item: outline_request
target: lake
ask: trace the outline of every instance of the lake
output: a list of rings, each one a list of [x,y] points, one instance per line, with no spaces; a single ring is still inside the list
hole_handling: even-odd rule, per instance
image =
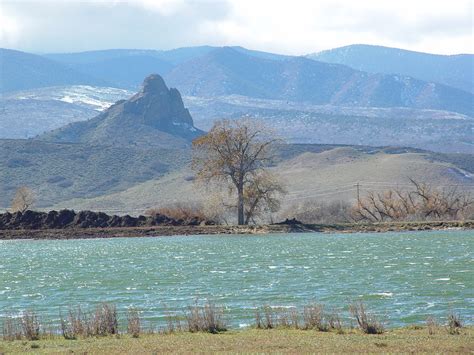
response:
[[[474,294],[474,231],[433,231],[371,234],[316,234],[190,236],[73,240],[30,240],[0,241],[0,317],[7,313],[33,309],[44,318],[57,319],[61,308],[64,312],[70,306],[82,305],[86,308],[103,301],[114,303],[121,313],[132,306],[142,310],[144,319],[161,323],[166,310],[171,311],[181,309],[193,304],[197,300],[204,301],[208,299],[226,307],[226,317],[234,327],[243,326],[253,322],[255,306],[289,307],[306,305],[313,302],[324,303],[328,308],[345,309],[350,301],[361,300],[374,312],[387,322],[389,327],[424,321],[429,315],[442,319],[451,310],[460,313],[465,322],[473,324]]]

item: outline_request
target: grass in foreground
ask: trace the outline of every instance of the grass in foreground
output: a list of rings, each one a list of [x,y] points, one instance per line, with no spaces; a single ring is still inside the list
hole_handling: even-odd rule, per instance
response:
[[[0,341],[0,353],[23,353],[28,352],[49,354],[53,353],[134,354],[166,352],[214,352],[218,351],[241,352],[289,352],[293,353],[310,352],[357,352],[422,353],[446,353],[450,352],[463,353],[474,353],[474,327],[464,327],[455,335],[449,334],[444,327],[439,327],[432,335],[426,327],[410,327],[392,330],[379,335],[367,335],[358,330],[347,330],[342,333],[334,331],[324,332],[312,330],[279,329],[263,330],[259,329],[235,330],[217,334],[180,332],[169,334],[143,334],[138,338],[134,338],[130,335],[119,335],[102,337],[82,338],[75,340],[66,340],[60,336],[38,341]]]

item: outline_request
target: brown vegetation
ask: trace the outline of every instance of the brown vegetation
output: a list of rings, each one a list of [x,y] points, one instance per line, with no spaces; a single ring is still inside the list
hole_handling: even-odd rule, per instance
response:
[[[364,333],[371,334],[382,334],[385,330],[383,324],[379,322],[375,316],[367,312],[365,305],[361,302],[355,302],[349,306],[349,310],[356,320],[359,327]]]
[[[128,310],[127,319],[128,323],[127,324],[127,333],[132,335],[132,337],[137,338],[138,338],[141,332],[141,324],[138,310],[134,308],[132,308]]]
[[[22,186],[16,190],[15,194],[12,200],[11,207],[12,212],[22,212],[22,213],[26,211],[33,206],[36,200],[35,196],[32,190],[26,186]]]
[[[144,327],[139,311],[133,307],[126,312],[126,330],[121,331],[119,325],[119,316],[115,306],[107,303],[99,304],[92,312],[85,312],[79,307],[69,309],[65,318],[60,314],[59,329],[54,327],[48,327],[41,323],[36,313],[32,311],[25,312],[18,318],[10,314],[3,319],[2,339],[7,341],[22,340],[37,340],[51,338],[60,333],[65,339],[74,339],[115,335],[126,333],[135,338],[139,338],[145,329],[147,334],[155,333],[155,328],[151,323]],[[255,311],[255,322],[254,327],[258,329],[275,329],[279,328],[305,330],[316,330],[320,332],[335,331],[340,334],[352,332],[336,311],[326,312],[323,304],[310,304],[299,309],[295,307],[285,308],[276,308],[268,306],[257,307]],[[223,307],[219,307],[210,301],[203,304],[195,304],[189,307],[180,316],[176,313],[167,313],[165,328],[161,328],[160,333],[187,332],[220,333],[229,329],[226,322]],[[368,312],[365,305],[361,302],[355,302],[349,306],[349,311],[361,331],[366,334],[381,334],[385,332],[385,328],[374,315]],[[459,335],[464,327],[459,314],[448,312],[445,328],[450,335]],[[441,328],[433,317],[428,317],[426,324],[429,335],[433,335]],[[414,325],[412,329],[422,329],[420,325]],[[350,320],[345,316],[345,321]]]
[[[366,196],[358,200],[354,206],[352,212],[352,216],[355,221],[366,221],[373,222],[390,221],[413,220],[436,220],[445,219],[449,220],[466,219],[467,215],[474,203],[473,199],[467,192],[461,191],[456,187],[445,189],[437,188],[425,183],[423,183],[410,179],[413,188],[407,191],[399,189],[390,189],[380,193],[374,192],[368,192]]]
[[[346,223],[352,221],[351,216],[351,209],[352,207],[350,203],[345,201],[309,201],[307,200],[303,202],[294,204],[283,212],[281,214],[283,218],[291,219],[294,218],[301,222],[310,224],[314,223],[323,224]]]
[[[177,221],[181,221],[185,224],[213,224],[212,219],[205,214],[203,206],[195,203],[185,203],[181,202],[161,207],[148,209],[145,213],[145,215],[153,217],[158,216],[165,216],[169,218]]]
[[[461,327],[462,329],[463,325],[460,315],[455,313],[451,311],[448,315],[447,329],[448,329],[449,334],[459,334],[460,329]]]
[[[118,334],[118,317],[115,305],[104,303],[97,306],[94,312],[90,313],[83,312],[80,306],[74,309],[70,307],[66,319],[60,314],[60,319],[61,333],[65,339],[75,339],[79,337],[102,336]]]
[[[223,310],[221,307],[217,307],[214,303],[208,301],[205,305],[201,306],[197,304],[193,306],[189,307],[188,311],[186,314],[186,318],[189,332],[200,332],[217,333],[228,330],[223,316]]]

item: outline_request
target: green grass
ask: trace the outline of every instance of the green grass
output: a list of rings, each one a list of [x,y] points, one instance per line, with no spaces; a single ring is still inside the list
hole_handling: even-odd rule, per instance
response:
[[[30,352],[42,354],[60,353],[129,354],[176,352],[184,353],[195,352],[275,352],[283,353],[324,352],[338,353],[347,352],[432,353],[474,353],[474,327],[466,327],[461,329],[459,335],[450,335],[444,327],[437,328],[434,334],[430,335],[426,327],[411,327],[392,330],[380,335],[367,335],[355,330],[346,330],[342,335],[335,332],[325,332],[283,329],[263,330],[252,329],[236,331],[229,331],[218,334],[199,333],[147,334],[142,335],[138,338],[133,338],[129,335],[124,335],[74,340],[68,340],[58,337],[36,341],[0,341],[0,353],[21,353]]]

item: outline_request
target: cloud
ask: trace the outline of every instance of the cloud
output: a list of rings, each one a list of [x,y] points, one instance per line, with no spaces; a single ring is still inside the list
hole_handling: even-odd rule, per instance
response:
[[[115,0],[59,0],[52,2],[37,0],[1,0],[0,5],[0,46],[37,52],[70,51],[111,48],[147,48],[164,49],[204,44],[215,45],[240,45],[252,48],[291,54],[301,54],[354,43],[370,43],[438,53],[472,52],[473,33],[472,0],[409,0],[388,1],[384,0],[272,0],[131,0],[126,2]]]

